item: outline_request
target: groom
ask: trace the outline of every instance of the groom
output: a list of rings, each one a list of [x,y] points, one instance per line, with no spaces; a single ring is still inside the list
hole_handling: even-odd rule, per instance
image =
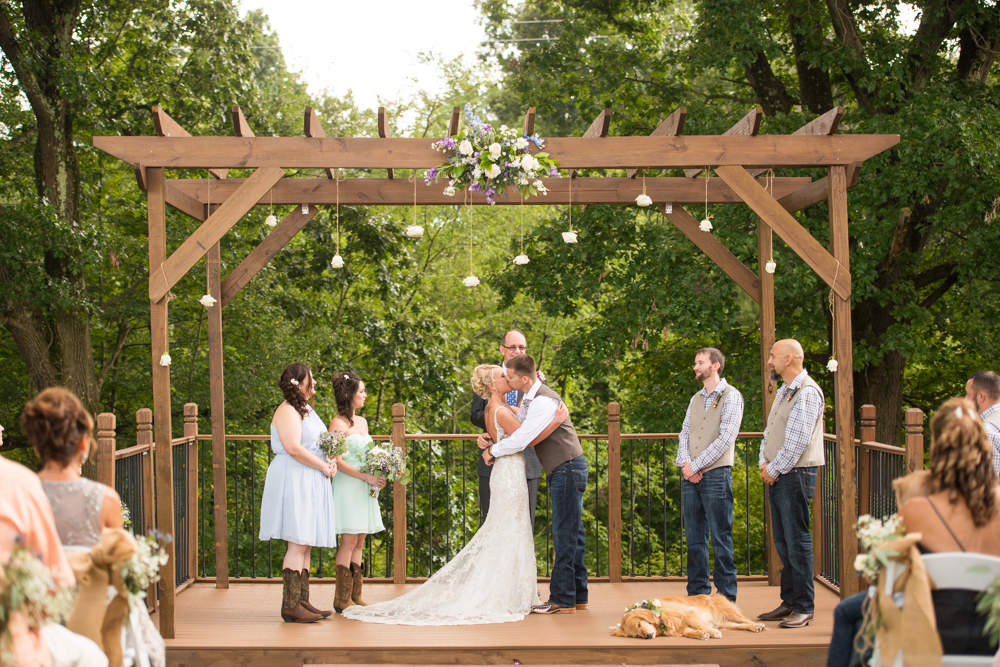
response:
[[[549,601],[533,608],[533,613],[573,613],[588,606],[588,577],[585,565],[586,538],[582,520],[583,497],[588,478],[588,465],[571,419],[566,418],[550,436],[533,447],[547,476],[552,509],[552,524],[555,558],[551,575]],[[522,425],[509,437],[494,445],[487,434],[480,434],[478,444],[488,465],[497,457],[520,452],[549,425],[561,400],[558,394],[537,380],[535,360],[529,354],[518,354],[507,360],[505,375],[512,389],[524,392],[519,415]]]

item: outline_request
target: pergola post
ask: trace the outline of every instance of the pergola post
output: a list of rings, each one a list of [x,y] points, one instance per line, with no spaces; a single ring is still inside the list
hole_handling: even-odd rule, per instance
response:
[[[849,274],[849,234],[846,166],[841,165],[829,166],[829,212],[831,253],[838,264],[833,286],[833,351],[839,365],[834,375],[834,404],[838,459],[837,479],[839,496],[842,500],[838,520],[840,538],[839,570],[838,575],[842,600],[858,592],[859,580],[854,568],[858,545],[854,535],[857,513],[854,501],[856,497],[856,462],[855,458],[852,329],[850,297],[845,298],[838,293],[837,282]]]
[[[216,587],[222,589],[228,588],[228,532],[226,470],[224,375],[223,368],[223,330],[222,319],[223,301],[221,291],[221,244],[217,242],[209,248],[206,257],[208,289],[211,295],[219,301],[208,310],[208,335],[211,425],[212,437],[213,503],[215,544]]]
[[[168,296],[164,295],[157,301],[150,301],[152,376],[156,479],[156,520],[158,532],[171,539],[161,539],[160,545],[168,554],[168,562],[160,569],[159,598],[159,631],[164,638],[174,638],[174,603],[175,589],[174,506],[170,380],[169,366],[159,363],[168,345]],[[161,270],[166,258],[165,177],[163,168],[147,168],[147,175],[149,262],[151,276]]]
[[[407,548],[406,517],[406,501],[407,487],[396,481],[393,488],[394,503],[393,508],[393,546],[394,550],[393,567],[393,584],[406,584]],[[405,425],[405,406],[401,402],[392,405],[392,444],[406,455]]]
[[[763,427],[766,428],[770,410],[776,393],[776,384],[771,380],[768,359],[775,340],[774,276],[765,270],[766,263],[772,260],[773,252],[773,234],[770,227],[759,216],[757,221],[759,304],[760,338],[760,359],[762,396]],[[776,586],[780,584],[781,563],[775,546],[771,529],[769,498],[770,487],[764,484],[765,512],[765,527],[767,536],[766,559],[769,585]],[[757,469],[757,461],[751,451],[751,460],[754,465],[753,470]],[[748,465],[748,476],[752,469]]]

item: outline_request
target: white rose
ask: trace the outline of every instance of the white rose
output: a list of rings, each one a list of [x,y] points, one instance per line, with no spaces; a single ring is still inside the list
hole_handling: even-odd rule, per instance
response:
[[[209,294],[205,294],[200,300],[199,298],[199,303],[205,307],[208,308],[212,307],[217,301],[216,299]]]
[[[405,231],[405,236],[412,238],[419,238],[423,235],[424,231],[423,227],[419,225],[408,225]]]
[[[491,179],[499,176],[501,172],[501,168],[496,164],[492,164],[486,172],[487,177]]]
[[[377,446],[368,451],[373,454],[383,454],[386,452],[381,447]]]
[[[495,142],[489,146],[489,153],[492,159],[496,159],[500,156],[502,148],[500,144]]]
[[[827,364],[827,369],[831,372],[836,372],[839,365],[837,359],[831,358]]]
[[[341,268],[344,266],[344,262],[343,258],[339,254],[335,254],[331,261],[331,266],[334,268]]]
[[[710,232],[713,228],[711,221],[707,218],[701,221],[699,227],[701,231],[706,232]]]
[[[776,267],[776,263],[772,260],[765,263],[765,271],[770,274],[774,274]]]
[[[529,142],[525,138],[521,137],[514,142],[515,149],[522,150],[527,147]]]
[[[474,275],[470,275],[463,280],[463,284],[467,287],[474,287],[480,284],[479,279]]]
[[[513,259],[513,263],[517,265],[524,265],[530,262],[528,255],[522,253],[517,256]]]
[[[577,243],[577,233],[573,232],[563,232],[562,237],[565,243],[569,244],[573,244]]]
[[[532,172],[537,169],[538,165],[537,160],[533,156],[529,155],[524,155],[521,160],[521,167],[523,171],[528,172]]]
[[[171,365],[171,358],[169,354],[165,354],[160,357],[159,364],[162,366],[167,367]]]
[[[464,139],[459,146],[459,152],[464,155],[468,156],[473,153],[473,147],[470,141]]]
[[[653,203],[651,198],[645,194],[639,194],[636,199],[636,204],[641,207],[648,207]]]

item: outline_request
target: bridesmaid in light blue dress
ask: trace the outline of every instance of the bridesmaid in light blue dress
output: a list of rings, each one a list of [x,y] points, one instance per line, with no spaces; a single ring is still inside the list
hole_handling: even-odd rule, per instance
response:
[[[366,420],[354,412],[363,407],[367,397],[364,383],[359,376],[351,372],[342,372],[333,377],[332,383],[338,411],[329,428],[330,432],[345,433],[349,453],[337,457],[338,470],[342,473],[334,480],[334,500],[337,518],[337,533],[341,536],[336,558],[337,582],[334,607],[338,613],[354,604],[366,606],[362,598],[363,575],[362,570],[363,549],[366,535],[384,531],[378,500],[370,495],[371,488],[385,488],[386,479],[358,470],[362,462],[359,449],[372,443]]]
[[[294,362],[286,367],[279,382],[286,400],[277,408],[271,424],[271,446],[275,455],[268,468],[260,508],[260,540],[278,539],[287,541],[287,550],[283,562],[283,591],[281,615],[286,622],[311,622],[332,615],[332,611],[323,611],[312,606],[309,601],[309,577],[311,547],[329,548],[336,547],[336,520],[330,482],[337,472],[337,461],[327,461],[317,444],[318,437],[324,430],[324,423],[307,402],[315,393],[315,382],[308,366]]]

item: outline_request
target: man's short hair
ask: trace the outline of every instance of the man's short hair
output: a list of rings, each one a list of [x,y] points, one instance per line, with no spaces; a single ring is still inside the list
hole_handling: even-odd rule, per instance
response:
[[[699,355],[704,354],[708,356],[711,364],[719,363],[719,374],[721,375],[725,366],[725,356],[718,348],[711,347],[700,348],[696,353],[696,357]]]
[[[522,336],[526,341],[526,336],[520,329],[513,328],[505,332],[502,337],[500,343],[502,346],[506,347],[507,341],[507,335],[512,332],[516,332],[522,335]]]
[[[506,361],[506,366],[508,374],[512,373],[517,377],[522,377],[526,376],[534,378],[536,374],[536,366],[534,358],[530,355],[526,353],[515,355]]]
[[[990,400],[1000,400],[1000,374],[993,371],[985,370],[973,374],[970,378],[972,382],[972,389],[974,394],[981,392],[985,393]]]

